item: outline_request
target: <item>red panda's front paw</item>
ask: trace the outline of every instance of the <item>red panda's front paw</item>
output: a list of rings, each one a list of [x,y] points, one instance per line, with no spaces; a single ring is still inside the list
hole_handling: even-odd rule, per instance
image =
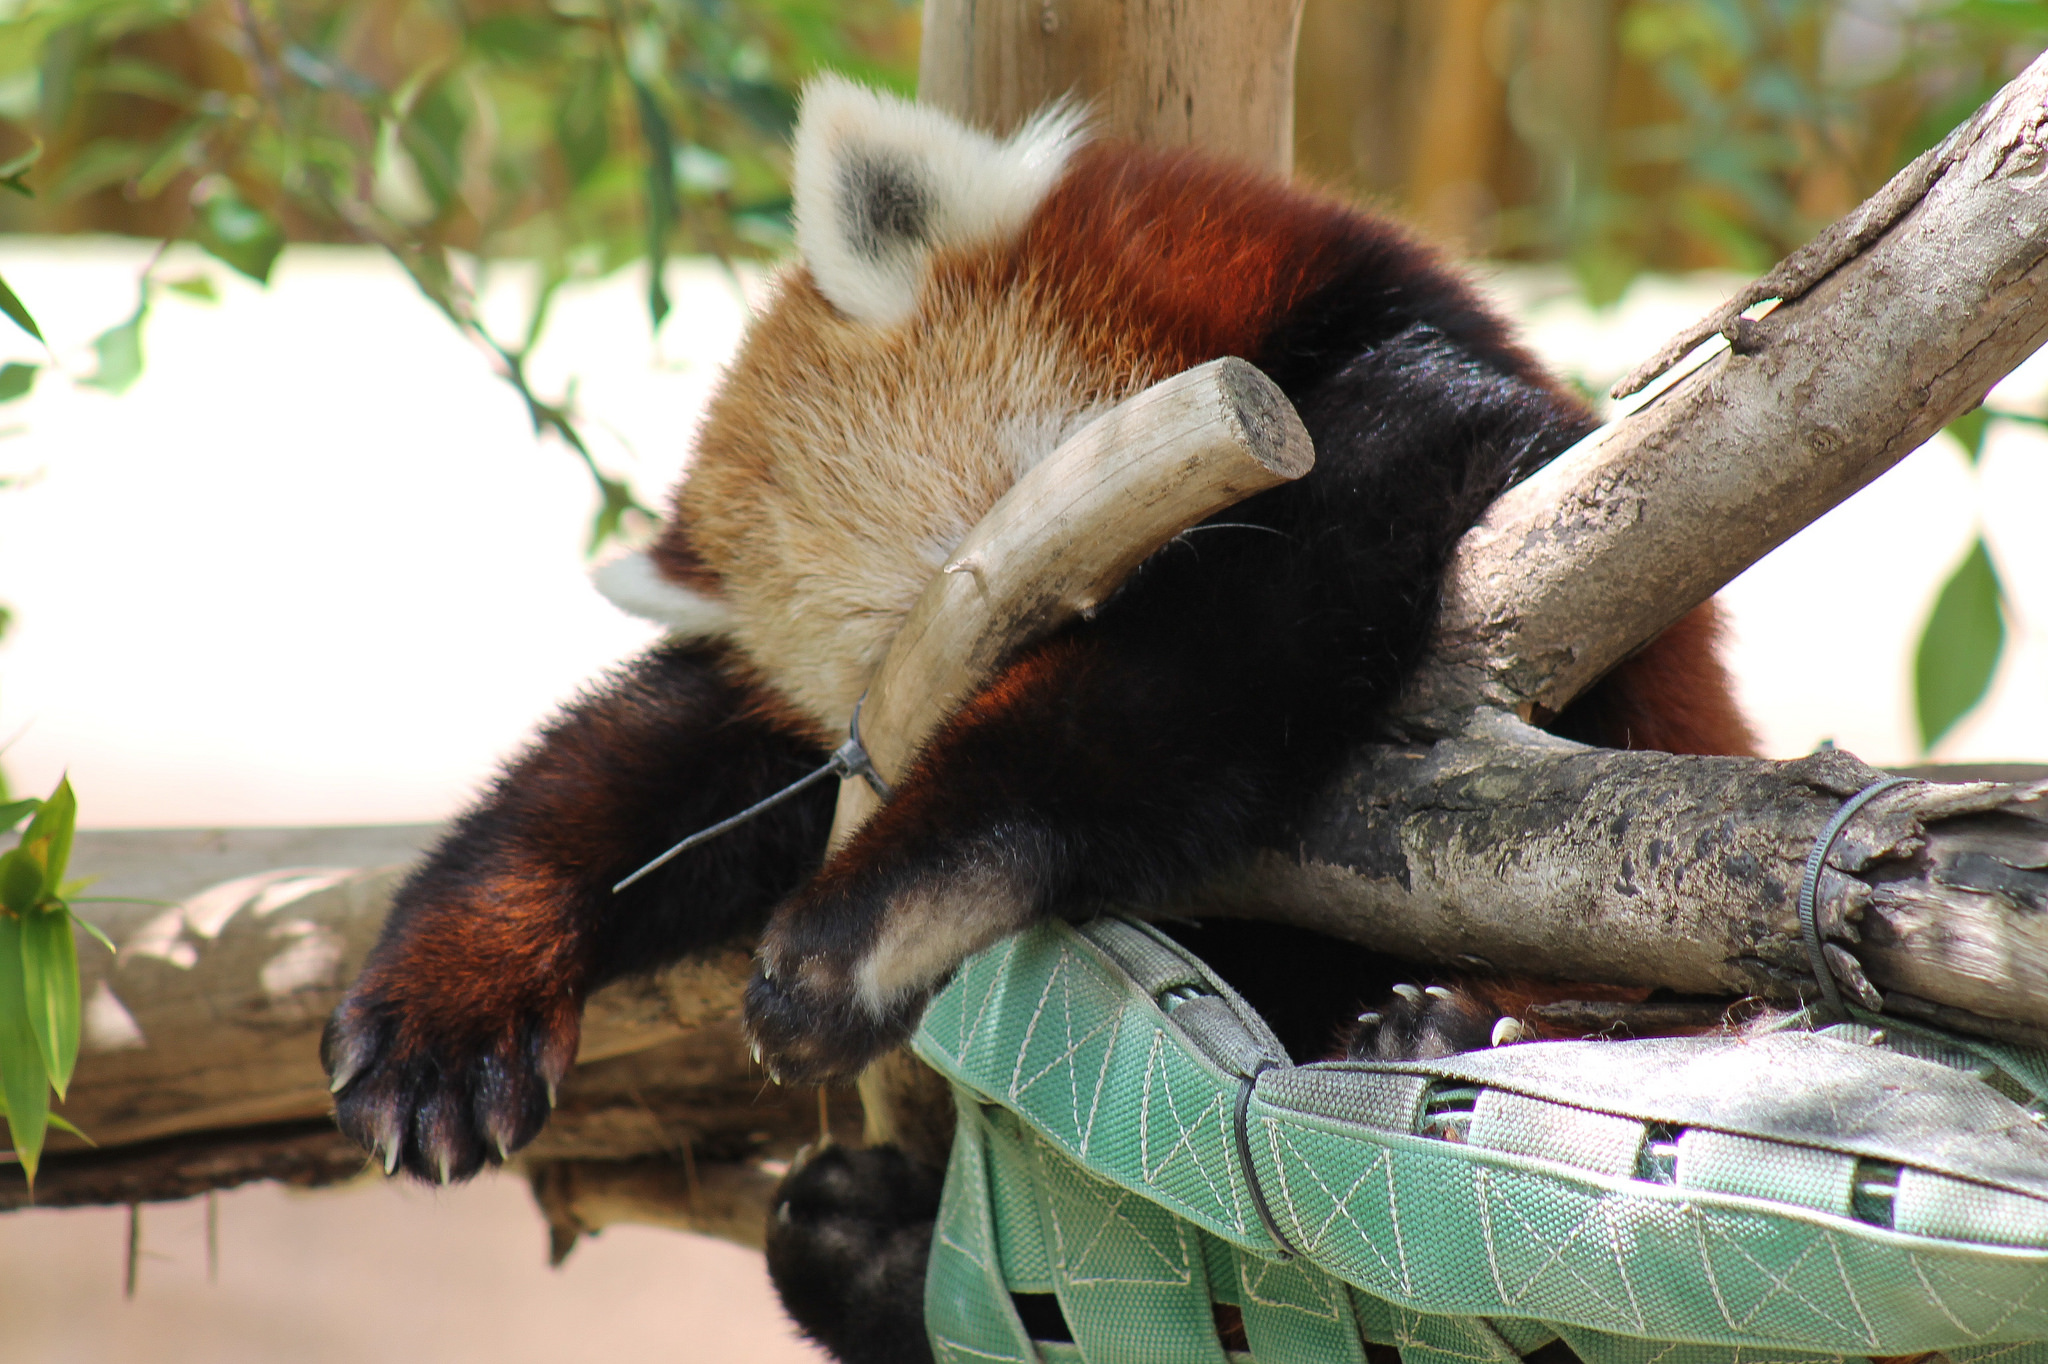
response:
[[[401,1168],[424,1181],[446,1183],[471,1177],[486,1163],[497,1164],[531,1140],[546,1122],[558,1084],[576,1055],[580,1015],[573,1002],[525,1015],[489,1036],[466,1028],[461,1036],[421,1019],[359,984],[335,1011],[322,1036],[321,1057],[335,1095],[336,1119],[343,1132],[373,1154],[389,1174]]]
[[[921,1016],[927,997],[920,994],[879,1010],[868,1007],[847,973],[829,959],[813,958],[779,970],[766,952],[745,994],[745,1026],[756,1057],[776,1082],[818,1084],[854,1078],[881,1054],[906,1040]]]

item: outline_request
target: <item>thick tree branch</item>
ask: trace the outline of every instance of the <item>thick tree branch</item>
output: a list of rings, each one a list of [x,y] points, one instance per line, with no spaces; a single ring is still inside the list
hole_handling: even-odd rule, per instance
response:
[[[2048,57],[2035,62],[1938,150],[1757,287],[1793,300],[1740,329],[1736,347],[1711,358],[1635,413],[1605,428],[1499,500],[1460,546],[1432,659],[1412,684],[1403,712],[1411,732],[1426,737],[1455,731],[1475,706],[1494,706],[1539,719],[1558,710],[1613,665],[1783,541],[1910,453],[2042,345],[2048,327]]]
[[[1363,752],[1304,820],[1294,849],[1269,854],[1203,898],[1204,913],[1286,920],[1422,963],[1656,988],[1712,997],[1755,996],[1783,1005],[1815,995],[1795,901],[1813,840],[1845,798],[1884,775],[1837,751],[1786,763],[1589,749],[1542,734],[1496,712],[1481,717],[1466,733],[1425,748],[1379,747]],[[1857,998],[1857,960],[1868,977],[1866,1003],[2010,1040],[2048,1045],[2048,780],[2027,784],[1918,784],[1882,794],[1841,833],[1819,880],[1819,920],[1824,937],[1852,948],[1848,996]]]

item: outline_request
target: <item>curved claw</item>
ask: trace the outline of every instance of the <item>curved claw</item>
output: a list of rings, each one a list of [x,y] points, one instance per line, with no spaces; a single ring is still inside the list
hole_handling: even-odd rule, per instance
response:
[[[501,1163],[539,1133],[554,1102],[557,1085],[574,1053],[577,1032],[574,1010],[556,1010],[551,1017],[531,1016],[496,1040],[402,1046],[396,1010],[372,998],[352,994],[336,1012],[323,1037],[323,1057],[329,1067],[338,1126],[379,1160],[388,1175],[401,1170],[430,1183],[447,1184],[471,1177],[487,1164]]]

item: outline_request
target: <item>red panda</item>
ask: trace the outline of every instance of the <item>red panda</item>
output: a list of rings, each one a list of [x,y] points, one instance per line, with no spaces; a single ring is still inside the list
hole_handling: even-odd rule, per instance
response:
[[[1451,547],[1493,497],[1593,428],[1586,406],[1539,368],[1455,272],[1397,228],[1336,202],[1192,153],[1147,150],[1092,137],[1075,111],[1055,108],[1004,140],[839,79],[807,91],[794,147],[797,260],[783,272],[717,390],[658,543],[600,575],[610,596],[668,625],[668,640],[598,685],[545,728],[400,890],[380,943],[332,1019],[323,1047],[344,1129],[396,1166],[428,1179],[463,1178],[533,1138],[576,1048],[580,1005],[596,986],[746,933],[761,937],[746,1024],[772,1074],[802,1082],[849,1076],[904,1037],[964,956],[1045,916],[1159,901],[1272,842],[1349,749],[1367,741],[1424,647]],[[735,813],[813,767],[840,741],[868,678],[914,599],[957,542],[1017,478],[1095,414],[1176,371],[1232,354],[1261,366],[1293,401],[1316,446],[1314,472],[1242,503],[1159,552],[1097,613],[1019,651],[930,741],[877,815],[843,850],[823,860],[832,796],[819,788],[670,863],[617,896],[612,885],[687,834]],[[1559,731],[1592,742],[1710,754],[1751,749],[1702,611],[1647,649],[1558,722]]]

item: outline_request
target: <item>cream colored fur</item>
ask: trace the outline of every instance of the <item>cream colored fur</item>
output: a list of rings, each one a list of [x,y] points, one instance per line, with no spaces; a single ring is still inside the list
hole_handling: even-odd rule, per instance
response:
[[[632,553],[611,560],[595,569],[590,577],[598,591],[623,612],[667,626],[678,638],[701,639],[722,636],[732,628],[733,615],[726,603],[663,577],[646,554]]]
[[[1044,116],[1007,143],[987,138],[936,114],[829,79],[808,91],[797,139],[796,209],[805,261],[784,271],[715,394],[673,512],[693,552],[717,577],[734,639],[765,679],[809,718],[820,741],[842,736],[853,706],[919,592],[995,500],[1084,420],[1163,376],[1076,333],[1058,298],[1058,283],[1031,272],[973,268],[1010,250],[1080,137],[1071,114]],[[919,259],[914,275],[870,268],[831,234],[836,158],[866,156],[878,145],[909,159],[942,203],[943,262]]]
[[[1024,290],[940,285],[927,291],[915,326],[885,337],[836,313],[801,270],[785,276],[773,305],[760,315],[706,417],[692,474],[678,492],[677,512],[699,553],[719,578],[734,619],[731,636],[778,689],[816,722],[820,739],[843,732],[852,707],[918,594],[996,499],[1085,419],[1163,375],[1113,374],[1094,353],[1070,339],[1045,301]]]
[[[929,263],[936,252],[997,244],[1012,238],[1058,180],[1072,151],[1085,140],[1083,113],[1071,105],[1054,105],[1004,141],[971,129],[942,113],[876,92],[838,76],[813,80],[804,93],[794,144],[793,195],[797,248],[822,294],[847,316],[877,326],[893,326],[913,312]],[[875,171],[910,192],[915,230],[911,235],[865,235],[857,230],[865,215],[857,187]]]

